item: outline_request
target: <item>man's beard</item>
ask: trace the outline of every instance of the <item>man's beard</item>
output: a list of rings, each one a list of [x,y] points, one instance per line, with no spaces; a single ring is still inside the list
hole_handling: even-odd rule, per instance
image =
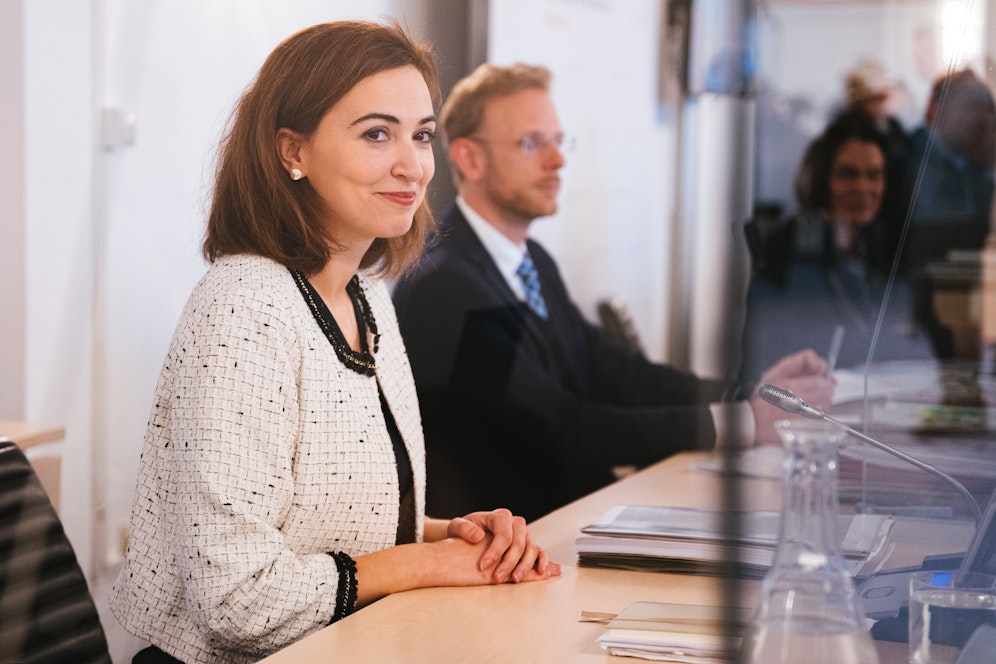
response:
[[[556,199],[550,200],[528,195],[528,193],[519,193],[509,196],[499,196],[495,198],[496,202],[505,212],[510,217],[520,219],[527,222],[537,218],[551,216],[557,212],[558,206]]]

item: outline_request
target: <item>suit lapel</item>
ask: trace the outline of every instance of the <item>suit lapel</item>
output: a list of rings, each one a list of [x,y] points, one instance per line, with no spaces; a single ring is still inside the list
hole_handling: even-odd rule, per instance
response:
[[[459,254],[466,257],[484,279],[497,303],[504,305],[512,306],[519,303],[494,261],[459,209],[455,204],[446,218],[447,230],[450,239],[459,249]]]
[[[524,340],[533,347],[547,365],[551,365],[551,350],[537,318],[527,312],[527,307],[514,294],[492,258],[457,206],[455,204],[445,218],[446,228],[450,241],[458,247],[460,252],[478,272],[483,278],[493,298],[486,306],[505,307],[516,310],[521,318],[524,331]]]

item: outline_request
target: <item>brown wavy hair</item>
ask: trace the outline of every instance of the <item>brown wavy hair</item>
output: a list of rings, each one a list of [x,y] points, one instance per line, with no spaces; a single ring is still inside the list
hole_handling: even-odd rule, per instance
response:
[[[885,135],[876,124],[874,119],[861,111],[847,111],[836,116],[819,137],[809,144],[797,171],[794,182],[794,192],[801,208],[811,210],[829,210],[831,205],[830,183],[834,160],[844,144],[852,140],[877,145],[884,159],[888,160],[890,153]]]
[[[441,92],[430,45],[412,40],[397,24],[384,25],[370,22],[338,21],[311,26],[287,38],[272,51],[234,109],[220,146],[212,202],[201,252],[210,263],[225,255],[246,253],[264,256],[310,275],[320,270],[340,247],[321,222],[321,200],[307,180],[291,181],[279,158],[276,139],[278,130],[285,127],[308,137],[316,131],[324,115],[360,81],[379,72],[411,65],[421,73],[437,106]],[[400,237],[375,239],[359,266],[389,278],[399,276],[416,263],[435,222],[427,202],[422,201],[409,231]]]

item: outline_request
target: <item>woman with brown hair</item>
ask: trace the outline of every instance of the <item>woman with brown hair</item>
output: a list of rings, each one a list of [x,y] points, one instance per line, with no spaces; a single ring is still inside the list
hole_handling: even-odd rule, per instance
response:
[[[742,377],[747,380],[755,377],[776,358],[797,348],[827,348],[838,325],[846,330],[838,361],[841,367],[852,367],[867,362],[871,351],[875,361],[921,359],[932,357],[926,339],[910,327],[911,295],[907,282],[888,281],[893,259],[881,217],[888,184],[888,150],[885,137],[869,117],[849,111],[835,118],[806,151],[796,174],[795,191],[799,207],[797,214],[779,223],[755,244],[752,256],[754,272],[748,289],[744,327]]]
[[[111,608],[128,631],[152,643],[135,662],[252,662],[386,594],[419,587],[473,585],[545,579],[560,572],[533,540],[522,519],[505,510],[478,512],[447,521],[424,515],[424,448],[416,390],[383,277],[399,275],[418,258],[432,219],[424,195],[434,170],[431,142],[436,131],[437,76],[428,48],[409,39],[397,26],[338,21],[305,29],[277,46],[237,106],[222,147],[203,251],[211,266],[192,293],[179,322],[160,375],[142,455],[126,560],[112,592]]]

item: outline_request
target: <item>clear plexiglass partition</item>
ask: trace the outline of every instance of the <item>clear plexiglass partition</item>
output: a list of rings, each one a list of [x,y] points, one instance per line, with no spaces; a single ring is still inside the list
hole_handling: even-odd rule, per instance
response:
[[[743,229],[752,255],[744,332],[743,373],[753,377],[788,351],[809,346],[826,355],[837,340],[835,417],[852,427],[935,466],[962,482],[984,507],[996,486],[996,241],[992,236],[996,58],[996,3],[989,0],[889,0],[878,2],[770,2],[759,5],[756,29],[756,172],[754,213]],[[859,510],[942,518],[971,516],[963,496],[936,478],[856,440],[842,451],[840,462],[840,502]]]

